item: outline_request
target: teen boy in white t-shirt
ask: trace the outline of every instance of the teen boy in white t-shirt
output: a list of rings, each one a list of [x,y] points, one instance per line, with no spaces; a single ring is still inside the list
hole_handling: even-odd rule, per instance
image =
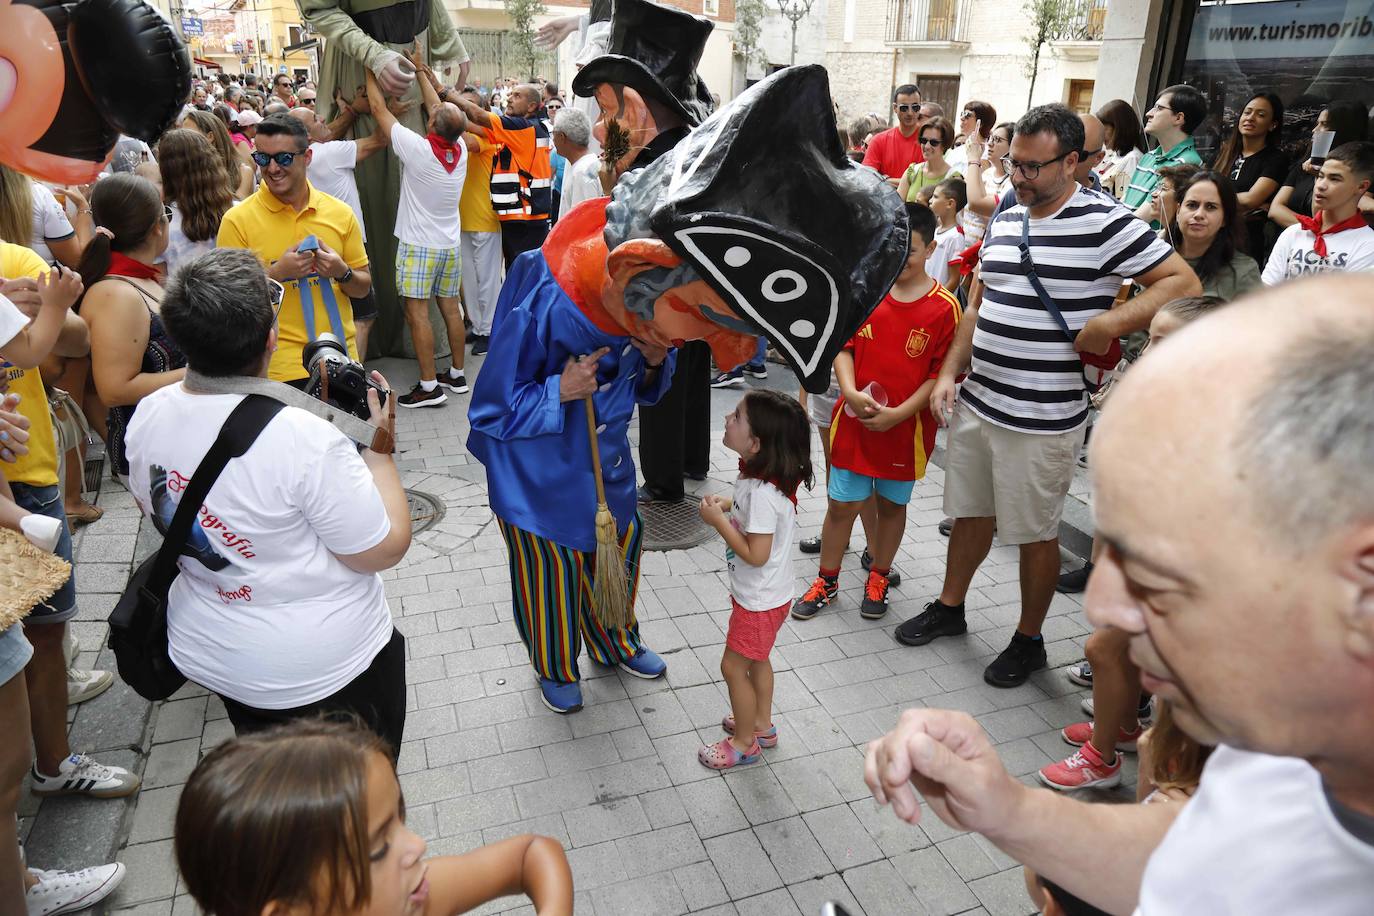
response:
[[[1370,229],[1359,209],[1360,200],[1370,189],[1374,174],[1374,142],[1349,142],[1333,150],[1322,165],[1314,186],[1312,218],[1302,217],[1279,236],[1262,275],[1264,284],[1271,285],[1300,276],[1331,271],[1360,272],[1374,271],[1374,229]]]

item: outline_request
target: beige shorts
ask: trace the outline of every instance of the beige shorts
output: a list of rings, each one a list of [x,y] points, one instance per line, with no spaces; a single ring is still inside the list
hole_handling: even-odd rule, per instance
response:
[[[996,517],[998,538],[1003,544],[1016,545],[1056,539],[1063,508],[1087,427],[1059,434],[1036,434],[1014,431],[989,422],[962,403],[955,408],[948,439],[943,511],[954,519]]]

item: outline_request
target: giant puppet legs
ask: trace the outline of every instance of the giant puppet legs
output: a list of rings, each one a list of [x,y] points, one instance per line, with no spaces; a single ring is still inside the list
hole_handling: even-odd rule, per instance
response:
[[[643,644],[632,612],[629,628],[605,629],[596,619],[591,605],[595,553],[575,550],[512,526],[498,517],[497,521],[507,544],[512,584],[514,617],[519,634],[529,653],[532,666],[540,677],[568,684],[579,680],[578,661],[582,638],[586,638],[590,659],[602,665],[614,665],[633,658]],[[622,537],[621,548],[625,555],[632,610],[637,591],[643,527],[637,514]]]

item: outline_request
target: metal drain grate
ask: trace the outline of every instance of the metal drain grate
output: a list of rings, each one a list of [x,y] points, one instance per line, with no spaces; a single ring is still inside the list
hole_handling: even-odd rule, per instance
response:
[[[639,506],[644,528],[643,549],[657,551],[689,548],[701,544],[715,535],[715,531],[700,519],[697,501],[685,500],[674,503],[653,503]]]
[[[445,509],[442,503],[434,495],[411,489],[405,489],[412,528],[412,533],[419,533],[429,529],[444,517]]]

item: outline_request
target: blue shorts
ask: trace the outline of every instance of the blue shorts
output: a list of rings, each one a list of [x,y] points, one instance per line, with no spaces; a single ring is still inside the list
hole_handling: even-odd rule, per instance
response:
[[[896,505],[904,506],[908,504],[914,489],[915,481],[893,480],[877,478],[857,473],[838,467],[832,466],[829,477],[828,490],[829,498],[838,502],[852,503],[865,501],[875,492],[883,499]]]
[[[32,647],[25,636],[21,625],[15,624],[0,632],[0,685],[4,685],[24,670],[33,653]]]
[[[63,527],[54,553],[69,563],[73,563],[71,535],[67,525],[60,486],[34,486],[12,481],[11,486],[16,504],[21,508],[35,514],[43,515],[60,520]],[[66,622],[77,615],[74,573],[48,601],[33,608],[24,622],[38,624],[54,624]]]

